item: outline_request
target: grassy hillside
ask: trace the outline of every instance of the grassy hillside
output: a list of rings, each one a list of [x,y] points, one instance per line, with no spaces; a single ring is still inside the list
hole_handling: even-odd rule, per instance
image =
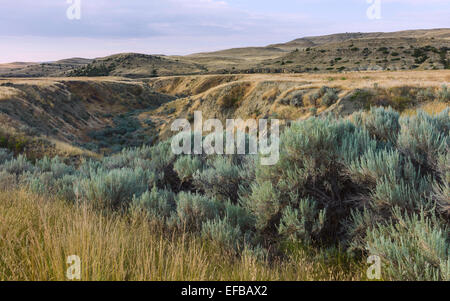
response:
[[[409,71],[404,72],[371,72],[349,73],[341,75],[330,74],[278,75],[213,75],[162,77],[143,80],[108,77],[84,78],[8,79],[0,80],[0,146],[7,147],[17,153],[24,152],[31,158],[54,155],[78,157],[86,151],[102,154],[120,151],[123,147],[150,145],[173,134],[170,130],[170,125],[177,117],[191,120],[195,110],[201,110],[206,118],[218,118],[224,122],[226,118],[278,118],[284,125],[294,120],[331,113],[341,116],[349,115],[356,111],[374,106],[390,106],[406,114],[421,108],[439,113],[447,106],[448,94],[447,85],[450,81],[449,71]]]
[[[371,70],[399,70],[422,69],[444,69],[449,68],[450,57],[448,53],[450,46],[450,29],[437,29],[435,30],[416,30],[386,33],[347,33],[297,39],[287,43],[275,44],[264,47],[255,47],[239,48],[207,53],[190,55],[185,58],[201,64],[207,67],[210,73],[266,73],[333,72]]]
[[[433,39],[439,39],[446,40],[450,39],[450,29],[431,29],[429,30],[412,30],[393,32],[384,32],[362,33],[361,32],[355,33],[344,33],[327,35],[321,36],[307,37],[296,39],[287,43],[270,45],[269,47],[274,47],[284,49],[290,51],[294,50],[297,48],[304,48],[318,46],[326,44],[344,42],[361,39],[381,39],[385,38],[389,39],[398,38]]]
[[[256,67],[267,72],[314,72],[339,71],[386,70],[401,70],[420,69],[425,70],[450,69],[450,57],[448,53],[450,49],[450,40],[436,39],[396,38],[365,38],[341,42],[329,43],[319,46],[297,49],[288,54],[278,58],[264,61]]]
[[[37,63],[22,63],[4,64],[0,64],[0,77],[37,77],[58,76],[62,76],[69,70],[75,69],[90,63],[93,60],[89,59],[79,58],[70,58],[53,62]]]
[[[159,136],[165,138],[171,136],[170,124],[177,118],[182,117],[191,121],[194,111],[198,110],[203,112],[204,118],[217,118],[224,122],[228,118],[273,118],[280,119],[284,123],[317,115],[332,113],[341,116],[349,115],[356,111],[374,106],[390,106],[401,112],[412,111],[421,108],[441,110],[448,106],[447,86],[450,81],[450,73],[446,71],[410,71],[406,72],[370,72],[348,73],[341,75],[332,74],[278,75],[223,75],[155,78],[148,82],[157,92],[176,96],[176,100],[165,104],[153,110],[143,112],[138,116],[142,120],[153,120],[159,131]]]
[[[96,80],[74,78],[0,81],[0,138],[4,139],[3,146],[7,145],[16,151],[24,150],[30,156],[35,157],[47,154],[58,154],[58,150],[50,146],[56,142],[56,147],[69,144],[73,147],[101,152],[103,148],[120,148],[126,146],[140,146],[156,135],[150,128],[144,129],[134,116],[143,110],[154,109],[163,103],[174,99],[174,97],[155,92],[143,82],[132,82],[110,77]],[[100,129],[109,138],[107,146],[97,139]],[[67,151],[71,152],[75,150],[64,146],[63,153]],[[75,151],[75,155],[79,155],[80,151]]]
[[[46,63],[19,63],[0,65],[0,77],[33,77],[56,76],[120,76],[132,78],[144,78],[160,76],[201,74],[276,73],[322,73],[367,70],[407,70],[414,69],[425,70],[446,69],[450,68],[450,29],[435,29],[433,30],[417,30],[383,33],[346,33],[296,39],[290,42],[260,47],[249,47],[228,49],[214,52],[193,54],[185,56],[171,56],[128,53],[117,54],[92,60],[76,58]]]
[[[78,68],[67,73],[68,76],[120,76],[134,78],[138,78],[153,77],[171,75],[196,74],[202,73],[206,71],[205,67],[199,64],[188,62],[181,59],[165,57],[131,53],[125,53],[97,59],[85,66]]]

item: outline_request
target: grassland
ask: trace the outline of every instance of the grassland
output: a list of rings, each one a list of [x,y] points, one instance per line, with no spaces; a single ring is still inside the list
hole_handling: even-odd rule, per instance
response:
[[[66,281],[67,256],[74,255],[80,256],[82,263],[82,281],[130,280],[175,281],[216,281],[225,280],[236,281],[325,280],[362,280],[365,276],[363,263],[349,261],[343,255],[330,260],[311,251],[299,249],[289,258],[262,259],[249,252],[244,252],[240,257],[229,253],[219,245],[194,237],[188,233],[167,232],[160,225],[148,223],[145,215],[138,213],[121,214],[95,210],[88,204],[75,205],[54,198],[41,196],[21,190],[0,192],[0,249],[2,253],[0,260],[0,280],[53,281]]]
[[[76,255],[82,259],[82,280],[366,280],[366,256],[377,253],[383,260],[382,280],[450,280],[449,241],[449,135],[450,71],[446,69],[449,29],[383,34],[348,34],[306,38],[279,45],[234,49],[181,57],[121,54],[95,60],[71,59],[47,64],[18,63],[1,67],[8,77],[0,79],[0,262],[0,280],[66,280],[67,256]],[[269,169],[259,164],[258,157],[180,156],[170,151],[171,123],[179,117],[192,122],[194,111],[202,111],[204,119],[279,119],[282,123],[280,161]],[[357,60],[368,60],[366,68],[353,67]],[[373,69],[384,70],[392,71],[348,71]],[[23,78],[44,75],[53,77]]]

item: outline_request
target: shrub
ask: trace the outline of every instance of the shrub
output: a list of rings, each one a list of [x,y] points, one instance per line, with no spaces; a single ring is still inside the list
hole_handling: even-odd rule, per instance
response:
[[[305,243],[309,244],[319,237],[325,223],[326,214],[326,210],[319,210],[316,202],[309,199],[303,199],[299,201],[298,209],[294,209],[289,206],[284,209],[282,215],[279,227],[278,228],[279,233],[285,237],[295,240],[299,240]]]
[[[243,237],[239,227],[231,225],[227,218],[219,219],[209,220],[203,223],[202,228],[201,234],[203,238],[208,239],[223,246],[236,250],[242,242]]]
[[[343,200],[361,192],[350,188],[345,171],[345,165],[363,154],[366,149],[377,147],[366,131],[359,130],[348,121],[338,121],[330,117],[325,119],[311,118],[303,122],[295,123],[281,135],[280,160],[273,166],[256,166],[256,179],[247,195],[243,195],[243,204],[256,218],[256,228],[260,231],[271,232],[278,228],[284,209],[291,206],[290,214],[299,208],[302,199],[313,199],[317,202],[318,210],[327,209],[325,223],[320,239],[335,239],[340,226],[338,224],[341,219],[348,215],[349,208],[343,204]],[[293,213],[285,216],[293,217]]]
[[[54,180],[53,173],[51,172],[45,172],[39,174],[33,175],[29,174],[31,175],[24,181],[28,182],[29,188],[30,186],[31,191],[42,194],[47,193],[54,193]]]
[[[162,219],[163,221],[171,216],[175,209],[175,197],[174,193],[168,190],[159,190],[154,186],[151,191],[147,191],[139,197],[134,196],[133,201],[133,207],[145,210],[153,219]]]
[[[428,88],[426,89],[421,89],[417,94],[417,99],[420,101],[431,101],[435,99],[435,94],[432,88]]]
[[[385,265],[382,270],[388,278],[395,280],[411,280],[415,281],[426,280],[450,280],[450,270],[449,257],[450,247],[448,239],[450,234],[448,228],[440,226],[436,217],[426,217],[424,213],[408,215],[402,214],[398,208],[394,211],[395,217],[395,221],[386,225],[379,224],[367,233],[367,247],[369,254],[381,256]]]
[[[118,154],[104,158],[102,161],[102,166],[106,169],[110,170],[111,169],[118,169],[128,167],[132,167],[130,166],[130,162],[132,159],[130,155],[132,151],[130,150],[122,150],[122,152]]]
[[[173,169],[173,164],[175,163],[176,157],[172,151],[171,146],[171,139],[167,140],[169,141],[162,142],[152,147],[147,149],[141,153],[140,157],[144,159],[151,159],[150,167],[153,172],[157,175],[159,186],[163,187],[168,185],[175,188],[179,186],[179,180],[176,174]]]
[[[262,183],[252,185],[252,190],[251,194],[248,198],[244,200],[244,205],[249,211],[253,213],[256,219],[256,228],[260,230],[264,230],[272,226],[273,227],[270,223],[275,216],[279,213],[280,209],[280,195],[271,182],[267,181]]]
[[[440,212],[444,214],[447,218],[450,218],[450,197],[449,199],[450,191],[450,185],[448,181],[441,185],[437,184],[435,184],[434,188],[434,192],[433,196],[435,200],[436,200],[439,207]]]
[[[13,157],[11,153],[6,149],[0,149],[0,165],[1,165],[5,162],[11,160]]]
[[[318,98],[319,100],[321,96],[319,91],[315,92],[309,95],[309,100],[311,104],[311,105],[315,106],[317,102]]]
[[[443,85],[440,91],[439,92],[439,96],[438,94],[439,100],[446,102],[449,102],[450,100],[450,91],[446,85]]]
[[[405,179],[401,178],[395,180],[385,177],[378,182],[372,194],[372,206],[378,210],[386,209],[390,209],[396,206],[407,209],[411,211],[417,210],[421,208],[431,209],[433,204],[428,201],[431,194],[433,184],[429,179],[425,178]]]
[[[399,114],[391,108],[371,108],[370,112],[364,113],[357,113],[353,115],[353,119],[356,125],[365,128],[372,136],[374,138],[381,141],[395,145],[399,131],[400,131]]]
[[[237,201],[238,195],[239,187],[245,179],[240,176],[241,170],[239,166],[233,164],[231,157],[217,156],[209,161],[209,166],[202,171],[200,171],[194,174],[194,184],[196,188],[204,192],[211,197],[216,197],[222,199],[229,199],[235,202]]]
[[[333,89],[328,89],[326,93],[323,95],[322,100],[322,104],[328,107],[335,103],[338,99],[339,98],[335,90]]]
[[[43,159],[39,160],[35,163],[35,167],[36,167],[42,172],[51,172],[55,178],[59,178],[65,176],[63,175],[71,174],[75,172],[75,169],[71,166],[69,166],[62,162],[61,161],[59,157],[55,157],[51,159],[47,158],[49,157],[44,157]]]
[[[290,101],[290,105],[296,107],[302,107],[303,105],[303,94],[299,93],[297,94],[295,94]]]
[[[174,165],[174,169],[178,176],[182,181],[186,181],[191,180],[196,172],[201,170],[203,166],[203,163],[201,159],[197,156],[183,156],[179,158],[178,159]]]
[[[409,156],[420,164],[427,167],[436,169],[437,163],[437,158],[448,150],[450,141],[449,134],[450,125],[449,108],[438,115],[434,116],[429,115],[421,111],[418,112],[417,116],[406,117],[400,118],[401,130],[398,139],[398,146],[401,151]]]
[[[255,219],[253,215],[247,210],[243,207],[238,204],[233,204],[230,202],[225,202],[225,216],[228,223],[235,227],[239,227],[242,233],[250,233],[254,232],[255,223]]]
[[[209,220],[212,220],[223,215],[223,205],[215,199],[210,198],[202,195],[183,192],[180,192],[176,198],[176,212],[171,217],[169,224],[171,226],[175,226],[179,229],[185,229],[189,231],[200,231],[203,223]]]
[[[22,174],[26,172],[31,172],[35,169],[33,165],[29,162],[25,156],[21,155],[18,156],[18,157],[6,162],[2,165],[1,164],[0,169],[2,169],[7,172],[11,174],[15,174],[16,176]]]
[[[74,184],[74,190],[77,197],[89,201],[94,202],[100,207],[110,207],[114,208],[126,206],[131,202],[134,196],[139,196],[145,192],[148,189],[151,176],[151,173],[140,168],[134,169],[117,169],[109,171],[99,170],[91,174],[89,179],[82,179]]]
[[[55,195],[59,198],[68,201],[75,201],[74,183],[79,180],[78,176],[66,174],[66,175],[59,176],[52,172],[44,172],[42,173],[36,173],[27,175],[21,179],[22,184],[26,184],[30,190],[36,193],[50,195],[48,194]]]
[[[401,167],[402,157],[398,151],[385,149],[381,150],[370,149],[358,159],[350,163],[347,168],[350,176],[354,182],[366,185],[374,185],[385,177],[394,180],[401,176]]]
[[[71,201],[75,200],[74,183],[78,180],[78,176],[74,175],[64,175],[63,177],[56,180],[54,184],[56,188],[56,195],[60,198],[64,200]]]

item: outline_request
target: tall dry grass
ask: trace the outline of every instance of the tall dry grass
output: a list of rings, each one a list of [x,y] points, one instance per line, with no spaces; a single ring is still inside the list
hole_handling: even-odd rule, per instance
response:
[[[435,115],[439,114],[448,108],[449,108],[449,104],[445,102],[439,101],[434,101],[432,102],[423,103],[417,107],[405,110],[402,114],[403,115],[411,116],[416,115],[418,110],[421,110],[431,115]]]
[[[95,280],[166,280],[170,281],[183,280],[187,281],[200,280],[327,280],[360,280],[363,273],[361,266],[356,263],[343,264],[338,261],[328,262],[301,251],[291,258],[269,262],[258,258],[251,252],[245,252],[238,258],[217,245],[186,234],[167,233],[161,227],[148,223],[144,216],[139,213],[126,214],[97,212],[87,205],[75,205],[66,203],[56,199],[46,198],[19,189],[19,191],[0,192],[0,280],[40,280],[61,281],[66,280],[67,256],[76,255],[81,258],[82,280],[88,281]]]

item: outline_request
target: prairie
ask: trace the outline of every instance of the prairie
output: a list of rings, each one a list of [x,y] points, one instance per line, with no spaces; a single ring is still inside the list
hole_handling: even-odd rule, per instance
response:
[[[178,56],[150,55],[127,53],[92,59],[75,58],[45,63],[15,63],[0,65],[0,254],[0,280],[66,280],[67,257],[75,254],[82,260],[81,280],[345,280],[369,280],[367,258],[379,258],[381,273],[376,280],[450,281],[450,156],[450,111],[449,28],[389,33],[356,33],[302,38],[287,43]],[[195,111],[201,111],[203,119],[255,119],[280,120],[279,160],[270,166],[261,165],[261,155],[175,154],[172,149],[172,123],[178,118],[193,123]]]

